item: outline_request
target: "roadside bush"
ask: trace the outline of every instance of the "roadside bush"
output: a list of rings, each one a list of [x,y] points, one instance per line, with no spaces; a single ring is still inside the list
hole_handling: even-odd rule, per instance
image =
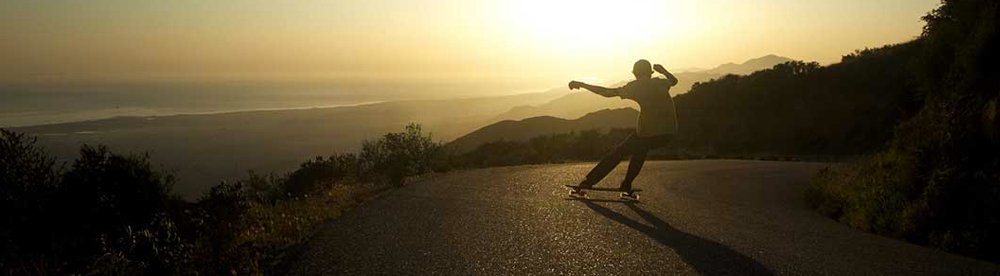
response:
[[[169,193],[174,179],[170,174],[153,169],[146,155],[117,155],[104,146],[93,147],[84,145],[80,151],[80,156],[63,176],[62,188],[57,191],[49,210],[58,219],[59,229],[58,241],[66,256],[88,256],[123,253],[131,262],[140,267],[159,268],[172,267],[167,263],[183,261],[168,258],[183,255],[178,248],[172,221],[166,217],[169,202],[178,199]],[[72,261],[82,266],[93,260],[83,258]]]
[[[189,272],[194,262],[193,253],[194,248],[183,240],[171,218],[160,213],[153,220],[152,224],[142,228],[123,227],[121,234],[114,240],[102,240],[104,243],[98,256],[86,269],[91,275],[177,275]]]
[[[231,183],[224,182],[219,185],[215,186],[195,203],[189,211],[194,215],[190,218],[194,224],[194,235],[189,238],[198,250],[199,270],[213,274],[230,274],[234,271],[238,274],[248,274],[259,269],[253,265],[253,256],[246,256],[250,252],[243,251],[239,241],[246,227],[243,219],[250,209],[257,204],[243,184],[239,182]]]
[[[893,139],[881,150],[864,161],[848,166],[827,171],[813,179],[808,194],[810,202],[823,213],[856,228],[995,262],[1000,261],[1000,207],[1000,140],[994,133],[1000,87],[1000,35],[996,27],[1000,19],[1000,5],[990,0],[945,0],[943,5],[926,16],[927,25],[921,38],[923,47],[914,79],[920,83],[924,104],[915,116],[897,127]]]
[[[86,271],[104,275],[128,275],[138,271],[155,271],[160,274],[174,274],[189,263],[190,248],[183,243],[179,232],[168,211],[177,198],[169,193],[173,180],[170,174],[153,169],[145,155],[119,155],[112,153],[105,147],[82,146],[79,157],[67,171],[55,166],[55,160],[38,147],[35,140],[0,128],[0,186],[4,224],[0,229],[4,241],[1,268],[4,274],[25,275],[63,274]]]
[[[430,136],[424,136],[420,124],[409,124],[403,132],[386,134],[380,139],[364,142],[359,157],[362,180],[375,181],[384,181],[396,185],[402,184],[406,177],[437,171],[442,171],[447,169],[446,157],[440,144],[433,141]]]
[[[272,204],[279,200],[283,199],[288,196],[285,186],[288,181],[288,176],[282,176],[272,172],[260,174],[252,170],[248,172],[248,178],[243,181],[249,197],[255,202],[258,202],[264,204]]]
[[[127,248],[118,248],[127,244],[131,231],[139,231],[152,228],[157,223],[156,218],[166,212],[168,202],[172,199],[169,192],[174,179],[169,175],[152,169],[146,155],[132,155],[124,156],[111,153],[105,146],[93,147],[84,145],[80,151],[80,156],[73,164],[71,169],[64,174],[62,188],[55,195],[51,210],[55,212],[59,218],[62,244],[66,249],[84,255],[98,254],[107,251],[123,251]]]
[[[36,270],[55,260],[46,258],[51,252],[54,225],[52,220],[47,218],[46,208],[49,207],[51,199],[59,184],[60,167],[56,167],[56,161],[36,145],[36,139],[6,130],[0,128],[0,225],[0,253],[0,273],[5,274],[24,273],[29,270]]]
[[[1,250],[0,275],[52,275],[75,274],[102,275],[248,275],[279,274],[291,248],[306,241],[316,227],[392,184],[399,185],[406,177],[448,169],[450,165],[437,144],[422,133],[419,125],[411,124],[403,132],[387,134],[380,139],[368,141],[360,154],[337,154],[306,161],[296,170],[285,175],[250,173],[244,181],[224,182],[216,186],[195,202],[184,202],[170,191],[174,180],[171,173],[153,168],[147,155],[114,153],[105,146],[82,146],[78,157],[67,171],[56,165],[56,161],[36,145],[35,139],[0,128],[0,204],[3,223],[0,227]]]
[[[285,192],[291,196],[300,196],[326,188],[335,183],[347,177],[356,177],[359,173],[359,161],[356,155],[352,154],[335,154],[327,158],[318,155],[314,160],[310,160],[302,164],[299,169],[289,174],[285,183],[284,188]]]

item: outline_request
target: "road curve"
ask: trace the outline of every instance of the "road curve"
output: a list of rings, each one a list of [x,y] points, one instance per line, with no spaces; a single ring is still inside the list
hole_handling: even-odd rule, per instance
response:
[[[593,163],[494,168],[457,172],[395,189],[324,226],[292,266],[291,275],[1000,275],[1000,265],[980,261],[854,230],[818,214],[807,207],[801,196],[808,179],[825,165],[810,163],[715,160],[648,162],[634,185],[643,190],[640,204],[620,203],[615,193],[591,193],[591,200],[571,200],[562,185],[577,183]],[[625,173],[622,165],[600,185],[615,186]]]

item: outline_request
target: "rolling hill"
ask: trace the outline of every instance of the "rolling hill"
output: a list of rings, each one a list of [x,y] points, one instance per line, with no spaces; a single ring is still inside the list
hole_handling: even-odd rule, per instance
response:
[[[638,112],[631,108],[620,108],[618,109],[607,109],[591,113],[576,119],[570,120],[548,116],[533,117],[517,121],[507,120],[495,123],[479,129],[448,143],[446,147],[454,153],[464,153],[470,151],[483,144],[500,140],[513,141],[521,141],[543,135],[563,133],[596,129],[603,131],[613,128],[629,128],[634,127]]]

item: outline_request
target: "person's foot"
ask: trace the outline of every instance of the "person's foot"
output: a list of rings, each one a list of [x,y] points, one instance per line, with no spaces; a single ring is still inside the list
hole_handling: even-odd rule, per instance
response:
[[[592,182],[587,179],[583,179],[578,185],[579,187],[584,188],[590,188],[597,184],[593,182]]]

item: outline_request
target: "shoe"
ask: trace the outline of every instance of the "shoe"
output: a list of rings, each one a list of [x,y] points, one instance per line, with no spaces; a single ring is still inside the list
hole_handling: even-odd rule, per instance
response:
[[[595,183],[593,183],[586,179],[585,179],[578,184],[579,187],[584,188],[591,188],[597,184]]]

